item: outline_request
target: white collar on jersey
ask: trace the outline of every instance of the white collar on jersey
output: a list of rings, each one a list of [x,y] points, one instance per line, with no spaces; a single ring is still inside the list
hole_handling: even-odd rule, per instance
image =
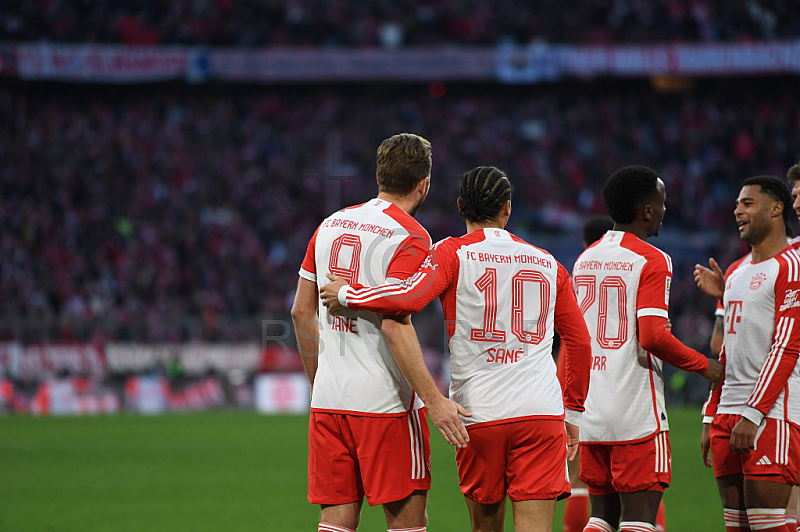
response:
[[[494,238],[508,240],[512,239],[509,232],[503,229],[495,228],[483,228],[483,231],[486,238]]]

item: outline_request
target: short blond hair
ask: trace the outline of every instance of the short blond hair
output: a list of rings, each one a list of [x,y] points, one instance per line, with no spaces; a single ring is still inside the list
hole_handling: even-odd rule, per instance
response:
[[[379,191],[385,193],[398,196],[404,196],[412,192],[421,181],[430,175],[432,164],[432,154],[430,142],[421,136],[409,133],[400,133],[383,141],[377,151],[377,167],[376,172]]]

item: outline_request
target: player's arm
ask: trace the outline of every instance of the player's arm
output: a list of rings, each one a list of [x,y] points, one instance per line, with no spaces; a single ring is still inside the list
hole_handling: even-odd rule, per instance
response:
[[[584,403],[588,392],[591,364],[591,340],[586,324],[572,288],[567,271],[559,263],[557,281],[558,285],[557,290],[554,321],[556,330],[564,343],[565,369],[563,397],[565,409],[565,420],[568,436],[569,460],[573,459],[578,450],[579,428],[581,414],[584,410]]]
[[[313,394],[313,386],[318,364],[319,345],[318,296],[318,290],[316,280],[316,266],[315,262],[316,240],[319,229],[318,227],[309,243],[299,273],[299,279],[295,299],[291,311],[298,347],[307,377]]]
[[[640,343],[644,349],[666,362],[681,369],[698,373],[716,384],[722,377],[722,366],[718,361],[709,359],[697,351],[685,345],[676,338],[667,327],[668,313],[669,287],[673,276],[666,261],[660,258],[650,258],[642,270],[637,297],[637,317]]]
[[[731,450],[736,453],[745,453],[755,449],[755,438],[759,426],[786,386],[788,379],[797,365],[800,348],[800,304],[796,299],[800,289],[800,280],[790,280],[783,269],[775,284],[775,318],[773,342],[768,356],[760,371],[758,380],[742,412],[742,417],[732,429],[730,442]]]
[[[298,347],[306,374],[313,393],[314,380],[318,365],[319,337],[318,304],[318,292],[316,283],[301,277],[299,280],[295,298],[291,313],[296,335]]]
[[[323,286],[320,295],[324,305],[333,313],[344,307],[358,311],[372,311],[387,315],[401,315],[417,313],[429,303],[447,289],[453,279],[453,272],[457,258],[453,250],[445,249],[441,241],[431,250],[418,270],[400,283],[387,283],[372,287],[356,284],[348,285],[345,280],[335,276],[327,276],[333,281]],[[400,278],[397,273],[390,273],[386,277]]]
[[[469,441],[469,435],[459,415],[468,416],[472,415],[459,404],[443,396],[433,380],[425,364],[417,337],[409,315],[404,316],[385,316],[381,324],[381,331],[399,367],[415,391],[426,405],[431,421],[448,443],[463,449]]]
[[[719,359],[722,366],[723,376],[719,384],[712,388],[709,394],[709,397],[703,406],[702,411],[703,416],[702,421],[703,428],[701,435],[701,449],[703,464],[709,469],[712,465],[712,461],[709,453],[710,449],[710,426],[716,413],[720,400],[721,392],[724,382],[724,376],[726,361],[726,354],[723,346],[719,354]]]
[[[710,349],[712,357],[719,359],[720,354],[722,350],[724,338],[724,313],[722,314],[717,313],[710,342]]]

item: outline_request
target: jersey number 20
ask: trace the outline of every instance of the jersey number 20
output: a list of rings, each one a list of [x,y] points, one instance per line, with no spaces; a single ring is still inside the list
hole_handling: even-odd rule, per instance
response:
[[[596,300],[596,292],[599,291],[599,300],[598,321],[596,331],[596,339],[600,346],[607,349],[618,349],[626,342],[628,331],[627,303],[626,298],[626,285],[623,279],[617,276],[609,276],[602,280],[596,288],[596,278],[592,275],[581,275],[574,278],[575,291],[580,299],[581,289],[585,290],[580,303],[581,310],[585,315],[587,311]],[[609,313],[616,310],[618,327],[614,337],[608,335]],[[617,297],[617,309],[610,309],[608,302],[610,292],[615,292]]]

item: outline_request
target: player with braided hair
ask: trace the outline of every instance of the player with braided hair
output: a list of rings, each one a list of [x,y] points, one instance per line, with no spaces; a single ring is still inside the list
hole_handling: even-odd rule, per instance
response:
[[[462,176],[458,206],[467,228],[467,234],[438,241],[417,273],[403,283],[366,287],[331,277],[334,282],[323,287],[319,295],[332,313],[346,306],[352,310],[370,310],[389,315],[417,312],[438,296],[444,309],[451,360],[450,397],[469,410],[473,416],[464,419],[470,437],[468,446],[456,450],[461,491],[465,495],[473,530],[503,531],[506,495],[511,499],[516,530],[552,531],[555,501],[570,494],[566,464],[577,450],[578,426],[588,385],[590,355],[589,336],[565,268],[548,253],[504,230],[511,213],[512,186],[507,176],[498,168],[487,166],[473,169]],[[565,386],[562,393],[551,354],[555,329],[567,345]]]

